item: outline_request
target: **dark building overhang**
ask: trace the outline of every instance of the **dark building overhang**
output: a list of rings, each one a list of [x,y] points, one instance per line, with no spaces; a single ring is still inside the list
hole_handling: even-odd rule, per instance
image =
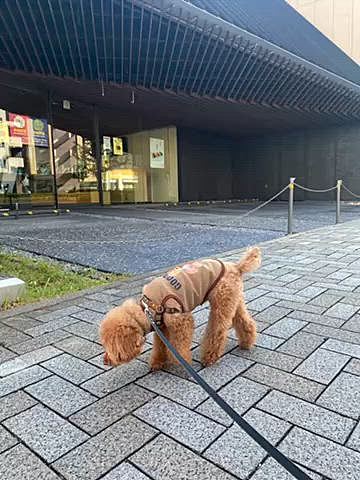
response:
[[[226,20],[182,0],[0,0],[0,85],[0,104],[9,109],[31,114],[40,107],[35,95],[44,95],[50,89],[58,99],[68,98],[74,101],[71,115],[59,106],[53,111],[56,126],[85,134],[92,129],[89,115],[93,105],[98,105],[103,132],[118,134],[170,124],[214,130],[235,135],[245,135],[274,130],[329,125],[360,120],[360,87],[356,81],[356,70],[349,58],[349,70],[353,69],[352,80],[316,64]],[[25,92],[22,98],[10,94],[15,85]]]

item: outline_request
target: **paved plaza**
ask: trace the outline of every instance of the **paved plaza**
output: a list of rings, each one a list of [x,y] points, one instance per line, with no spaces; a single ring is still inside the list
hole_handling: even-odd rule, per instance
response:
[[[138,278],[130,282],[47,305],[27,307],[0,315],[0,479],[5,480],[98,480],[185,480],[189,479],[206,480],[291,480],[290,476],[230,420],[180,368],[154,373],[149,372],[147,363],[149,351],[128,365],[112,369],[103,365],[97,327],[104,313],[127,296],[139,293],[144,279]],[[360,220],[267,242],[263,246],[264,259],[262,268],[246,279],[246,301],[257,321],[259,333],[256,346],[251,352],[239,351],[234,334],[230,332],[226,355],[212,368],[202,369],[199,360],[199,343],[208,312],[206,306],[195,313],[197,325],[193,351],[194,367],[226,400],[271,442],[308,472],[311,478],[318,480],[359,480],[360,474]],[[223,255],[224,259],[238,258],[239,252],[233,251]],[[147,350],[152,345],[149,336]]]
[[[203,206],[160,207],[148,206],[131,206],[79,209],[58,217],[54,216],[37,216],[14,219],[0,220],[0,242],[37,253],[110,272],[139,274],[200,257],[219,255],[223,252],[284,236],[287,231],[287,202],[275,202],[245,217],[243,216],[258,204],[218,204]],[[335,224],[335,204],[331,202],[295,202],[294,231],[298,232]],[[360,203],[344,203],[342,207],[342,221],[352,220],[360,217]]]

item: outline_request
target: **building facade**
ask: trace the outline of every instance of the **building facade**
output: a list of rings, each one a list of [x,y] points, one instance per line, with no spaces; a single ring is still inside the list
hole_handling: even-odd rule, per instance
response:
[[[230,0],[226,2],[211,0],[65,0],[28,0],[24,2],[2,2],[0,9],[0,205],[47,205],[139,203],[154,203],[242,198],[267,198],[284,186],[291,175],[319,189],[333,185],[341,177],[353,191],[360,191],[360,67],[283,0]]]

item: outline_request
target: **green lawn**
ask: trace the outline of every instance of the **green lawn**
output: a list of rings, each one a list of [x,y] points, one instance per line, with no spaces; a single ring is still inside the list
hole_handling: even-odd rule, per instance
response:
[[[24,296],[16,301],[11,303],[7,302],[0,306],[0,310],[9,309],[18,305],[32,303],[40,300],[53,298],[76,292],[93,287],[107,284],[125,278],[125,276],[103,273],[89,269],[84,270],[80,273],[71,272],[64,268],[61,264],[51,263],[44,260],[33,259],[24,257],[18,254],[6,253],[0,251],[0,275],[15,277],[19,278],[26,283],[26,292]]]

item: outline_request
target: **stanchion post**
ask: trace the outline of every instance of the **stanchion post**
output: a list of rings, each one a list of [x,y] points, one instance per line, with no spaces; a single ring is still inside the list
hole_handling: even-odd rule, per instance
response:
[[[340,223],[341,209],[341,190],[343,181],[341,180],[337,180],[337,187],[336,206],[336,224]]]
[[[290,178],[289,187],[289,193],[288,214],[288,235],[292,234],[293,232],[293,216],[294,196],[294,191],[295,185],[294,185],[296,177],[292,177]]]

